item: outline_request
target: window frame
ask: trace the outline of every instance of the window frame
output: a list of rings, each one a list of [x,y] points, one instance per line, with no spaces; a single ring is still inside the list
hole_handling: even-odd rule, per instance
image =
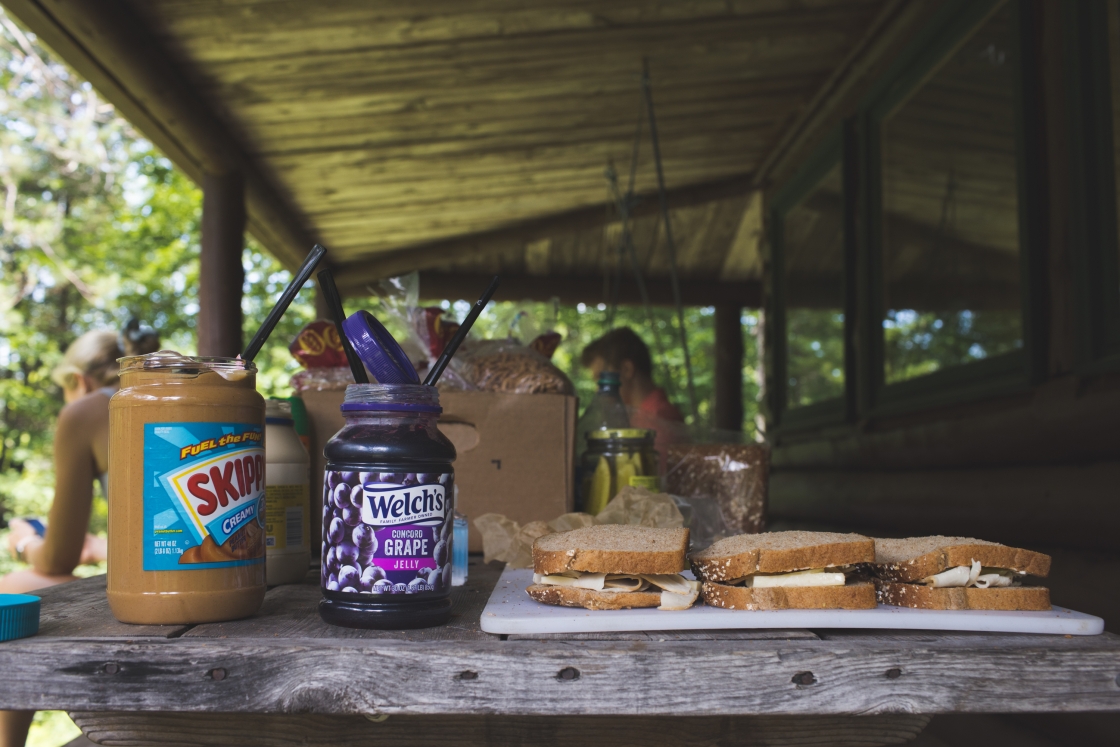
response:
[[[851,159],[847,157],[845,125],[833,129],[812,154],[775,195],[768,210],[768,235],[771,251],[771,271],[773,279],[771,300],[772,328],[774,338],[773,351],[774,425],[780,433],[842,423],[854,416],[854,397],[856,382],[855,357],[853,353],[854,307],[856,296],[853,291],[855,255],[850,217],[852,213]],[[828,173],[839,164],[841,174],[841,212],[843,223],[842,253],[843,283],[841,294],[844,315],[843,348],[844,392],[840,396],[802,406],[790,407],[788,383],[788,345],[784,229],[786,216],[811,193]]]
[[[1071,2],[1062,4],[1064,49],[1067,62],[1065,82],[1071,101],[1067,108],[1071,178],[1070,221],[1077,293],[1075,350],[1077,371],[1083,375],[1120,369],[1120,232],[1118,228],[1116,159],[1113,126],[1113,99],[1108,32],[1108,2]]]
[[[1039,276],[1037,243],[1041,238],[1033,221],[1032,199],[1038,192],[1029,188],[1036,178],[1026,143],[1037,131],[1023,114],[1029,104],[1029,65],[1023,40],[1026,15],[1015,0],[960,0],[947,4],[869,94],[859,112],[861,163],[865,171],[859,200],[866,234],[860,246],[866,314],[861,334],[868,357],[864,417],[887,416],[1026,390],[1046,364],[1035,359],[1039,315],[1032,312],[1032,298],[1039,298]],[[965,364],[949,367],[904,381],[887,383],[885,379],[885,331],[882,323],[886,313],[883,250],[882,130],[884,121],[927,80],[944,61],[997,11],[1006,5],[1011,6],[1014,58],[1019,62],[1014,71],[1014,102],[1018,202],[1022,348]]]

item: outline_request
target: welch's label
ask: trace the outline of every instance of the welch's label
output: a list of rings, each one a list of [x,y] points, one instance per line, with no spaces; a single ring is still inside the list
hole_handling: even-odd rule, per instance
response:
[[[322,567],[322,585],[326,591],[359,594],[415,594],[447,591],[451,588],[452,528],[454,518],[452,473],[385,473],[327,470],[324,483]]]
[[[361,517],[364,522],[371,525],[388,526],[407,524],[434,519],[441,521],[445,518],[446,489],[443,485],[401,486],[374,483],[363,485],[363,500],[361,508]]]
[[[144,529],[143,546],[145,570],[191,570],[261,563],[264,557],[265,466],[262,428],[259,424],[192,422],[146,424],[144,434]]]

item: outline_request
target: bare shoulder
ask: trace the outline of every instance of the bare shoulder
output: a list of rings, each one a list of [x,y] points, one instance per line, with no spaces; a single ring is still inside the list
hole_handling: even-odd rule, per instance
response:
[[[59,428],[68,427],[90,429],[109,424],[109,398],[102,392],[96,391],[64,406],[60,412],[58,420]]]

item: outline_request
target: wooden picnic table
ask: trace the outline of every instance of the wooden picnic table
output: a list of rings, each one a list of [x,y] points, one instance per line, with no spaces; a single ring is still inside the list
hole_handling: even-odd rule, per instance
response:
[[[823,729],[834,735],[832,744],[900,744],[919,734],[933,713],[1120,711],[1120,635],[1079,637],[969,633],[797,630],[705,631],[519,636],[497,636],[480,632],[480,615],[502,569],[472,559],[468,584],[454,590],[455,614],[448,626],[416,631],[369,631],[329,627],[317,617],[318,582],[272,588],[257,616],[236,622],[190,626],[135,626],[118,623],[108,610],[102,575],[42,591],[41,632],[35,637],[0,644],[0,709],[66,709],[92,740],[104,744],[278,745],[359,744],[374,740],[388,744],[588,743],[666,745],[695,740],[724,744],[818,744]]]

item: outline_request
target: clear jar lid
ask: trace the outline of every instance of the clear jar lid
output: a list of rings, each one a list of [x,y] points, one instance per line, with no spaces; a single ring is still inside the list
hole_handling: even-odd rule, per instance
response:
[[[439,404],[439,390],[433,386],[403,384],[352,384],[347,387],[341,410],[345,413],[367,411],[388,411],[440,413],[442,409]]]
[[[156,352],[138,356],[125,357],[118,359],[121,374],[140,372],[159,372],[195,375],[210,371],[217,373],[229,381],[237,381],[258,371],[254,363],[237,358],[213,357],[197,357],[185,356],[173,351],[163,350]]]

